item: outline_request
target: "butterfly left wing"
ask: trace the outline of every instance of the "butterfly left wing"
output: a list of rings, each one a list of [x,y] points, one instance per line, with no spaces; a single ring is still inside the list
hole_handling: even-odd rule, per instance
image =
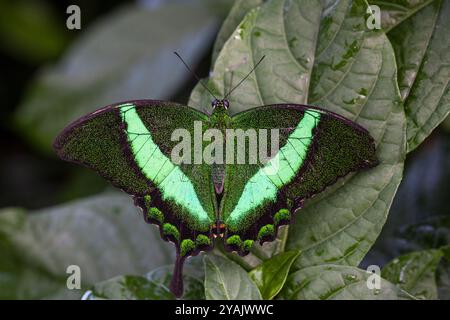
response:
[[[196,153],[194,143],[196,126],[201,135],[209,125],[209,116],[194,109],[174,103],[151,100],[139,100],[112,105],[87,115],[66,128],[56,139],[54,146],[59,156],[66,160],[84,165],[96,171],[115,185],[135,197],[135,203],[143,209],[146,221],[159,225],[162,238],[175,243],[177,250],[177,265],[174,278],[174,290],[177,295],[182,294],[181,267],[185,257],[196,254],[201,250],[206,250],[212,248],[212,238],[211,227],[215,220],[215,198],[212,188],[210,165],[192,163],[192,152]],[[188,161],[174,163],[172,152],[183,138]]]
[[[270,105],[256,108],[239,113],[232,117],[232,125],[234,129],[239,128],[247,132],[247,136],[253,136],[246,130],[255,129],[258,133],[258,154],[249,146],[246,150],[246,164],[226,164],[225,190],[220,209],[220,215],[225,227],[225,243],[227,248],[243,255],[247,253],[255,240],[262,242],[274,240],[279,226],[291,222],[294,212],[302,206],[304,200],[320,192],[339,178],[353,171],[372,167],[377,164],[374,141],[368,132],[357,124],[336,114],[318,108],[300,105]],[[279,149],[269,161],[262,161],[266,151],[270,151],[272,138],[279,141]],[[270,137],[263,141],[264,133],[261,129],[266,129]]]

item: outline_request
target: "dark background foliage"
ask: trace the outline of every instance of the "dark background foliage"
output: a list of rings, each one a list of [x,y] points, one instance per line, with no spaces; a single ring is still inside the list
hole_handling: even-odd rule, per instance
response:
[[[30,84],[41,68],[57,62],[75,40],[97,20],[126,4],[134,4],[135,1],[114,0],[106,2],[88,1],[53,1],[47,0],[29,1],[25,0],[15,1],[4,0],[0,4],[0,12],[13,12],[8,21],[2,20],[0,27],[0,58],[2,69],[2,76],[0,80],[0,96],[2,103],[0,122],[1,145],[0,162],[0,207],[17,206],[33,209],[41,208],[98,192],[106,188],[106,183],[88,170],[75,168],[71,165],[60,161],[51,153],[43,152],[28,142],[17,128],[13,116],[18,107],[23,101]],[[70,4],[78,4],[82,10],[82,30],[69,30],[65,27],[67,18],[66,9]],[[183,87],[170,94],[171,100],[186,102],[190,92],[196,83],[195,79],[188,78]],[[198,74],[205,76],[208,71],[210,53],[206,51],[195,69]],[[162,5],[162,1],[148,1],[148,7]],[[15,37],[18,29],[23,36],[9,42],[8,39]],[[209,44],[211,52],[213,38]],[[173,63],[178,63],[174,56]],[[28,22],[22,24],[22,19]]]

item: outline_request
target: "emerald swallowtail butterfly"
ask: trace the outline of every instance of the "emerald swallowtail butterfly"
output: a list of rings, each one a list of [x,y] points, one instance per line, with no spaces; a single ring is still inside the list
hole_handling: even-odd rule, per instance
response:
[[[282,104],[262,106],[230,116],[228,112],[229,102],[224,100],[214,100],[211,113],[207,114],[187,106],[171,102],[152,100],[140,100],[118,103],[102,108],[79,119],[63,130],[54,143],[54,148],[62,159],[84,165],[94,170],[117,187],[133,196],[135,204],[143,210],[145,221],[159,226],[161,237],[175,244],[177,256],[171,287],[176,296],[182,296],[182,266],[186,258],[211,249],[219,238],[224,241],[225,249],[246,256],[255,241],[261,243],[274,240],[279,226],[290,223],[296,210],[302,207],[304,200],[320,192],[350,172],[377,165],[374,140],[363,127],[339,115],[316,107],[294,104]],[[269,161],[247,161],[242,164],[217,161],[212,163],[193,161],[193,157],[205,151],[210,145],[212,138],[207,139],[202,135],[212,129],[225,135],[229,129],[240,130],[245,133],[250,129],[262,132],[278,129],[279,148]],[[180,130],[193,138],[183,142],[185,148],[190,147],[193,152],[181,161],[173,161],[173,150],[180,147],[180,142],[172,135]],[[228,151],[214,148],[213,156],[221,152],[232,158],[238,156],[236,150]],[[245,158],[249,160],[253,156],[250,148],[245,148]],[[224,149],[236,142],[226,139]]]

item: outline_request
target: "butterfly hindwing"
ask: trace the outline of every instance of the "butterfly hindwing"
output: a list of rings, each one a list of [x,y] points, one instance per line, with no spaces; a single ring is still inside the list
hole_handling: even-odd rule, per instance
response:
[[[146,221],[159,225],[162,237],[175,243],[178,253],[183,257],[211,248],[212,244],[211,226],[215,220],[215,199],[211,190],[210,166],[204,164],[184,163],[173,163],[171,152],[179,142],[181,136],[172,137],[178,128],[187,138],[194,137],[194,125],[199,126],[199,132],[204,131],[208,124],[208,116],[196,110],[174,103],[150,100],[139,100],[114,105],[101,109],[82,118],[65,129],[56,140],[54,145],[60,157],[70,161],[80,163],[93,169],[121,189],[134,196],[136,204],[143,209]],[[186,148],[190,147],[194,153],[194,142],[192,138],[186,142]]]
[[[256,163],[230,164],[226,166],[225,190],[221,207],[221,217],[226,227],[225,243],[230,250],[236,250],[242,254],[246,254],[254,239],[261,242],[274,240],[279,225],[291,223],[294,211],[301,207],[304,200],[320,192],[339,178],[355,170],[372,167],[377,164],[374,141],[366,130],[355,123],[336,114],[317,108],[299,105],[272,105],[252,109],[232,116],[233,127],[245,130],[254,129],[260,132],[266,128],[267,132],[278,128],[263,142],[258,134],[258,158]],[[262,161],[260,151],[265,143],[270,156],[271,138],[278,135],[278,152],[274,152],[269,161]]]

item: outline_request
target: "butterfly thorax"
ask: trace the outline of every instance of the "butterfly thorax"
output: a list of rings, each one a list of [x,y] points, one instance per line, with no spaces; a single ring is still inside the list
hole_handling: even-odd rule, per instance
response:
[[[228,113],[228,108],[229,104],[228,100],[214,100],[212,103],[213,111],[211,117],[210,115],[211,125],[213,127],[219,129],[225,134],[225,130],[230,127],[231,119]]]

